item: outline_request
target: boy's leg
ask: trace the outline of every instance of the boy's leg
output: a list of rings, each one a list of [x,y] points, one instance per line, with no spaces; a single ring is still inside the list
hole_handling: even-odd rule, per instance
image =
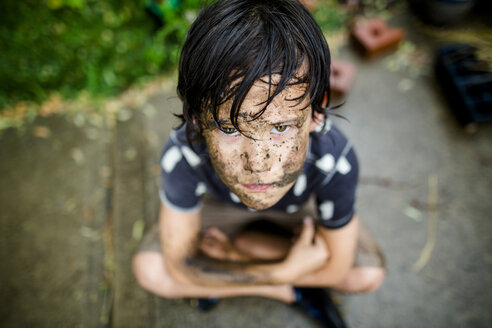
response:
[[[294,242],[294,231],[293,227],[287,228],[279,225],[266,219],[255,221],[245,226],[233,239],[233,244],[237,250],[249,257],[254,259],[272,261],[284,259],[287,255]]]
[[[346,293],[365,293],[377,290],[382,283],[386,274],[385,262],[384,257],[380,249],[375,240],[365,226],[360,223],[359,227],[357,247],[354,265],[350,270],[344,280],[334,286],[315,286],[318,287],[328,287]],[[277,234],[272,235],[270,232],[259,231],[259,229],[248,229],[237,235],[234,242],[239,251],[243,252],[253,258],[268,260],[279,260],[285,257],[289,251],[292,240],[283,234],[279,235]]]
[[[258,219],[258,213],[241,210],[231,206],[216,203],[212,200],[206,200],[203,212],[203,228],[217,227],[225,232],[230,236],[235,236],[234,241],[235,247],[255,259],[274,260],[284,258],[293,242],[290,228],[294,227],[305,215],[315,216],[313,202],[295,214],[288,214],[269,211],[266,215],[268,219],[284,226],[277,225],[278,229],[267,228],[267,233],[254,229],[243,230],[244,224]],[[221,289],[221,294],[217,294],[217,289],[204,287],[198,288],[187,286],[179,286],[168,274],[164,265],[159,237],[157,223],[153,230],[147,234],[133,262],[134,271],[140,284],[148,290],[164,297],[227,297],[245,295],[254,295],[268,297],[290,302],[293,298],[291,289],[284,286],[259,286],[239,288],[234,287]],[[349,273],[344,281],[338,286],[315,286],[318,287],[329,287],[350,293],[367,292],[377,289],[385,276],[384,260],[373,238],[365,232],[364,234],[359,234],[359,244],[356,259],[356,264]],[[367,260],[372,258],[376,260],[371,263]],[[358,231],[364,232],[364,228]]]
[[[334,287],[340,291],[348,293],[365,293],[377,290],[381,285],[386,275],[386,265],[384,256],[376,241],[370,232],[363,224],[359,224],[358,235],[358,240],[354,263],[354,265],[345,278],[340,284]]]
[[[175,281],[166,269],[164,259],[160,250],[160,246],[158,230],[158,226],[156,224],[145,237],[138,252],[133,259],[133,270],[139,284],[148,291],[165,298],[174,298],[195,297],[199,298],[220,297],[220,298],[242,296],[260,296],[279,300],[288,303],[293,302],[295,296],[291,286],[259,286],[231,287],[224,287],[218,288],[192,285],[188,285]]]
[[[175,298],[192,297],[196,298],[219,297],[250,296],[260,296],[275,299],[289,303],[293,301],[295,296],[292,287],[287,285],[279,286],[270,285],[266,286],[225,287],[217,288],[211,287],[186,285],[175,281],[166,269],[161,247],[157,222],[152,229],[146,233],[133,259],[133,270],[139,284],[148,291],[166,298]],[[211,227],[218,227],[229,235],[234,235],[246,223],[253,220],[258,214],[250,211],[239,209],[233,206],[220,203],[214,199],[205,198],[202,213],[202,225],[204,229]]]

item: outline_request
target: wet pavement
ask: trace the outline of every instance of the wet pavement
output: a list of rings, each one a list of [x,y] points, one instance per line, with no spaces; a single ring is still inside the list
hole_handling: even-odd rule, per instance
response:
[[[63,114],[37,119],[22,130],[6,130],[0,137],[0,228],[1,280],[0,327],[317,327],[316,323],[293,308],[275,301],[254,297],[223,300],[209,313],[198,312],[187,300],[166,300],[148,294],[137,285],[131,271],[131,257],[143,232],[155,221],[159,204],[157,193],[159,178],[158,157],[169,132],[178,122],[171,114],[179,112],[180,106],[172,84],[167,83],[142,104],[126,108],[115,125],[87,123],[83,125]],[[366,61],[345,46],[336,57],[356,63],[357,75],[347,102],[339,112],[349,120],[334,118],[335,123],[352,139],[362,167],[357,209],[360,216],[379,241],[387,256],[388,276],[380,291],[367,295],[337,295],[350,327],[491,327],[492,320],[492,124],[480,125],[475,133],[467,133],[454,118],[432,76],[409,77],[406,71],[394,72],[388,70],[388,57]],[[395,18],[395,24],[406,25],[409,39],[423,49],[432,50],[436,43],[421,32],[413,20],[404,16]]]

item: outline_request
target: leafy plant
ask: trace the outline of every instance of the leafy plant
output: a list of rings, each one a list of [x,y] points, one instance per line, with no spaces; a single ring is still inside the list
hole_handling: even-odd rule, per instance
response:
[[[207,0],[22,0],[1,0],[0,5],[0,42],[3,46],[0,55],[0,110],[15,107],[19,102],[42,103],[54,95],[70,99],[86,93],[93,97],[106,97],[114,95],[143,79],[160,74],[174,68],[178,61],[180,49],[188,30],[198,11]],[[336,5],[336,1],[331,0],[323,3],[313,14],[325,31],[339,30],[343,27],[348,14]]]
[[[345,28],[346,26],[346,22],[349,16],[349,14],[347,10],[339,6],[337,1],[333,0],[328,0],[320,3],[320,4],[313,13],[313,16],[323,31],[327,33],[335,32]]]
[[[20,101],[42,102],[55,92],[66,98],[74,97],[84,90],[95,96],[108,96],[119,92],[143,78],[161,73],[173,68],[177,61],[180,47],[190,23],[202,1],[184,0],[176,7],[167,7],[172,3],[176,5],[176,0],[166,0],[162,1],[163,19],[163,26],[157,30],[145,10],[146,1],[118,0],[99,1],[95,0],[1,0],[0,5],[0,41],[3,46],[0,56],[0,109],[12,106]]]

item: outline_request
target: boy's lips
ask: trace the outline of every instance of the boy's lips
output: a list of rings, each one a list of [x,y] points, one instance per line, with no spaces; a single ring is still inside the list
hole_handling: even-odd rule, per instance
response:
[[[243,187],[251,191],[263,191],[271,188],[275,185],[271,184],[242,184]]]

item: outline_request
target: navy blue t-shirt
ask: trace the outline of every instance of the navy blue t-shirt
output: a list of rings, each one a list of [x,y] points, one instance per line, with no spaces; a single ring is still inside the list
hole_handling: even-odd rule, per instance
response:
[[[331,121],[327,120],[325,127],[322,131],[319,130],[310,134],[308,150],[303,172],[298,178],[296,182],[284,197],[270,209],[294,213],[300,209],[314,193],[315,195],[320,222],[324,227],[332,229],[340,228],[348,223],[354,215],[355,196],[358,179],[358,162],[351,144],[347,139]],[[195,211],[201,208],[201,197],[208,191],[224,202],[233,204],[248,209],[240,201],[238,197],[229,190],[216,174],[212,166],[206,146],[195,146],[195,152],[190,148],[186,140],[185,125],[172,133],[166,144],[161,158],[162,180],[160,191],[161,202],[178,211]]]

